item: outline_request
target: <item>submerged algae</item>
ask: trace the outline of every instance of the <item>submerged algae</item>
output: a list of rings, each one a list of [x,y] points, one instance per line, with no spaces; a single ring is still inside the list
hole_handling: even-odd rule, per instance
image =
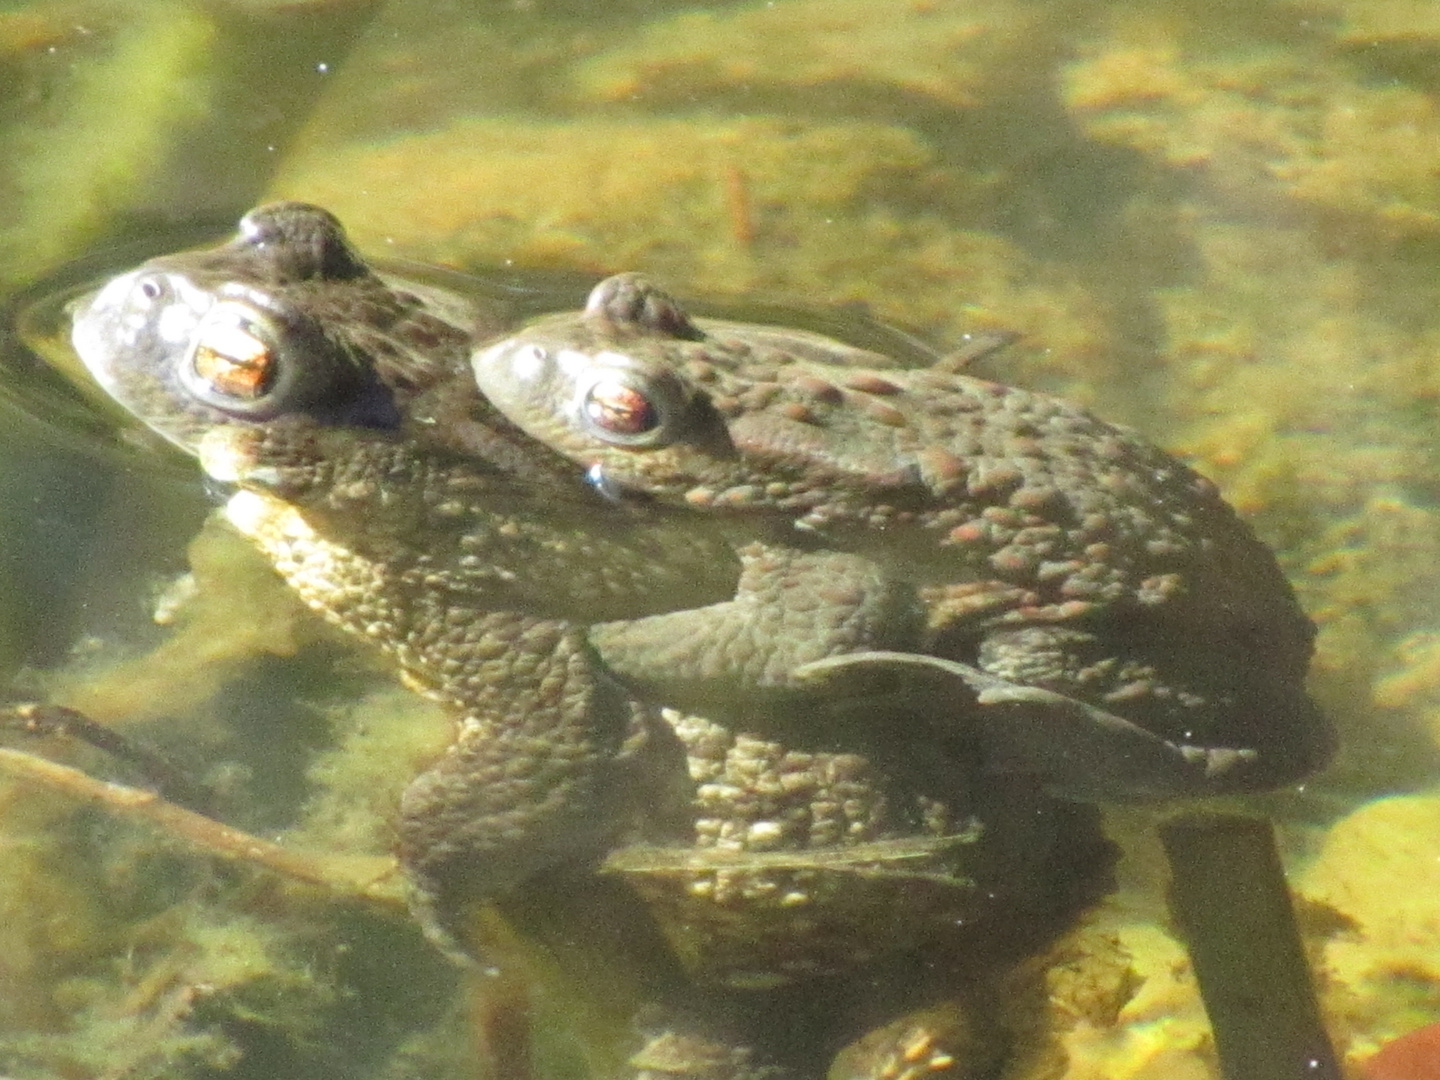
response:
[[[787,3],[660,15],[627,41],[571,68],[573,90],[580,100],[641,102],[655,104],[741,94],[752,100],[779,92],[823,89],[846,106],[860,112],[877,107],[876,95],[909,96],[910,103],[961,109],[993,95],[994,89],[1050,29],[1037,8],[1005,3],[951,0],[878,6],[868,0],[793,0]]]
[[[270,194],[316,201],[341,217],[360,246],[461,266],[494,263],[586,269],[646,268],[692,292],[864,304],[876,313],[929,331],[942,342],[976,330],[1024,327],[1038,367],[1068,374],[1113,366],[1113,338],[1103,319],[1108,304],[1079,281],[1061,279],[1001,235],[956,226],[925,205],[944,189],[943,202],[961,201],[973,178],[949,175],[924,137],[903,127],[866,122],[814,123],[761,115],[722,121],[705,118],[536,120],[459,119],[426,133],[376,144],[308,145],[282,169]],[[428,162],[426,186],[409,185],[416,159]]]
[[[1099,939],[1067,968],[1057,968],[1057,977],[1075,984],[1068,996],[1052,994],[1054,1021],[1063,1053],[1064,1066],[1051,1074],[1058,1080],[1214,1080],[1216,1073],[1207,1020],[1184,947],[1156,927],[1134,924],[1092,930]],[[1096,988],[1110,993],[1096,996]]]
[[[1169,169],[1183,170],[1192,183],[1209,187],[1206,197],[1251,212],[1310,213],[1309,229],[1376,246],[1407,237],[1434,238],[1440,231],[1440,138],[1440,107],[1430,95],[1411,86],[1371,86],[1363,73],[1342,56],[1293,44],[1288,48],[1248,44],[1224,56],[1202,56],[1167,34],[1159,42],[1108,40],[1094,48],[1094,55],[1066,66],[1065,103],[1092,139],[1131,147]]]
[[[1335,41],[1363,48],[1383,47],[1388,44],[1403,43],[1432,50],[1440,49],[1440,11],[1427,4],[1417,4],[1410,0],[1288,0],[1295,8],[1329,19]]]
[[[1333,909],[1345,926],[1323,946],[1322,970],[1333,989],[1329,1010],[1350,1040],[1350,1060],[1363,1059],[1388,1040],[1424,1024],[1440,1021],[1440,795],[1425,793],[1378,800],[1357,810],[1331,829],[1316,860],[1300,879],[1303,896]]]
[[[87,244],[152,181],[180,130],[206,116],[216,37],[213,19],[198,4],[154,2],[134,5],[121,19],[117,10],[98,7],[82,17],[91,28],[76,39],[85,42],[85,62],[68,62],[63,72],[35,69],[34,82],[58,81],[58,87],[33,88],[37,100],[47,100],[48,122],[28,127],[13,126],[0,136],[6,175],[0,182],[16,194],[7,212],[0,216],[0,282],[15,283],[34,279]],[[70,42],[62,54],[69,61],[77,42]],[[109,32],[93,34],[96,22]]]
[[[394,906],[370,914],[321,889],[234,867],[207,861],[163,831],[107,822],[23,781],[7,777],[0,787],[5,843],[0,908],[7,914],[0,985],[0,1068],[19,1076],[78,1073],[97,1077],[266,1076],[338,1071],[346,1075],[384,1075],[390,1055],[403,1043],[437,1045],[455,1037],[447,1026],[430,1030],[451,995],[454,977]],[[363,668],[306,693],[306,707],[330,729],[317,740],[349,752],[315,753],[315,725],[269,723],[250,735],[226,706],[226,689],[242,676],[254,679],[256,663],[274,679],[273,657],[312,654],[327,634],[238,538],[211,525],[190,546],[194,590],[153,653],[100,666],[92,659],[38,677],[56,693],[119,723],[143,720],[143,739],[183,751],[186,766],[204,767],[211,811],[228,818],[274,825],[285,843],[343,858],[387,851],[392,789],[404,781],[403,760],[434,751],[418,700],[399,704],[387,678],[375,699],[357,692],[370,681]],[[286,792],[292,780],[267,774],[268,761],[313,774],[300,799]],[[266,698],[280,720],[297,712],[282,680]],[[109,774],[114,765],[92,751],[78,755],[94,773]],[[53,756],[76,756],[53,739],[46,749]],[[379,738],[384,748],[368,754],[352,751]]]
[[[248,544],[214,519],[192,541],[188,549],[190,570],[156,606],[157,622],[174,623],[176,629],[153,650],[140,656],[55,673],[43,680],[49,698],[99,720],[121,725],[191,713],[209,701],[241,665],[263,656],[291,657],[324,634],[324,628],[316,623]]]

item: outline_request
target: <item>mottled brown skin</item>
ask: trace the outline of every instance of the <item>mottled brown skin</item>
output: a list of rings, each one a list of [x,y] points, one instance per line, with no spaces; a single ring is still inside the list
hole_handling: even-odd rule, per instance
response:
[[[573,459],[617,504],[654,503],[714,519],[735,544],[743,566],[738,594],[718,605],[594,628],[590,636],[610,667],[650,693],[703,706],[746,691],[825,688],[910,694],[935,721],[935,738],[977,738],[993,769],[1034,773],[1057,795],[1102,800],[1259,790],[1290,783],[1322,766],[1333,749],[1330,728],[1307,698],[1303,683],[1315,636],[1272,556],[1204,478],[1142,438],[1056,399],[936,369],[899,370],[850,346],[782,329],[691,319],[668,295],[637,274],[610,277],[595,288],[584,311],[551,316],[474,353],[476,379],[488,399],[529,433]]]
[[[632,1064],[643,1075],[714,1070],[719,1080],[776,1075],[777,1058],[808,1074],[848,1038],[951,991],[956,965],[972,972],[1034,946],[1107,886],[1110,853],[1089,810],[1056,805],[1025,784],[979,783],[977,764],[958,749],[941,761],[898,745],[876,760],[800,693],[796,707],[772,703],[765,718],[799,737],[799,744],[745,731],[743,713],[684,716],[611,677],[588,631],[763,595],[742,583],[777,557],[790,561],[785,581],[806,581],[806,553],[740,549],[703,514],[613,496],[495,410],[479,392],[469,366],[470,336],[504,332],[505,310],[374,273],[350,248],[333,217],[313,207],[282,203],[251,212],[229,245],[156,259],[109,284],[76,311],[74,341],[90,370],[122,405],[199,460],[210,477],[236,487],[226,511],[313,609],[391,657],[409,685],[441,702],[457,721],[455,745],[407,788],[399,813],[401,851],[421,923],[447,947],[460,944],[468,902],[525,889],[554,871],[602,865],[643,897],[690,980],[718,987],[735,1023],[717,1041],[719,998],[701,995],[697,1013],[676,1003],[693,992],[663,976],[653,985],[672,1015]],[[841,656],[891,640],[895,627],[917,624],[912,592],[873,574],[874,559],[837,551],[816,564],[856,598],[796,621],[776,596],[777,633],[803,633],[812,653]],[[907,1041],[890,1051],[872,1037],[864,1054],[879,1076],[899,1061],[916,1073],[945,1070],[908,1057],[916,1025],[897,1022]],[[954,1017],[932,1023],[940,1062]],[[861,972],[844,994],[819,976]],[[263,353],[280,363],[273,373],[242,363]],[[806,1034],[796,1035],[795,1009],[812,1012]]]

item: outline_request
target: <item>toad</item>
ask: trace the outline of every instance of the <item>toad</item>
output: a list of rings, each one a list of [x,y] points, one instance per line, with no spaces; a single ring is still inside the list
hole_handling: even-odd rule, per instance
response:
[[[571,459],[596,487],[619,505],[657,505],[713,521],[734,545],[742,567],[738,594],[718,604],[595,627],[590,636],[610,667],[649,694],[704,707],[756,690],[863,693],[867,684],[912,697],[929,720],[927,745],[978,745],[992,770],[1027,773],[1062,797],[1103,800],[1255,791],[1289,784],[1322,766],[1332,751],[1332,732],[1303,689],[1314,633],[1272,555],[1205,478],[1139,436],[1060,400],[936,368],[898,370],[885,358],[816,335],[779,328],[692,318],[671,296],[639,274],[621,274],[597,284],[583,311],[553,315],[475,351],[472,367],[486,398],[528,433]]]
[[[400,855],[414,886],[416,912],[434,936],[449,942],[447,923],[468,898],[502,893],[544,868],[595,855],[610,839],[635,756],[646,742],[647,711],[595,662],[583,629],[591,621],[714,603],[733,593],[737,558],[694,528],[596,496],[562,459],[495,415],[475,388],[466,359],[475,327],[503,326],[504,308],[376,274],[353,250],[333,217],[317,207],[287,203],[258,208],[243,219],[236,239],[216,249],[160,257],[110,282],[75,311],[73,342],[96,381],[139,419],[189,453],[201,455],[212,478],[236,481],[241,442],[266,453],[271,464],[227,502],[227,517],[254,541],[310,606],[391,656],[408,683],[446,705],[457,719],[456,740],[444,756],[408,786],[399,811]]]

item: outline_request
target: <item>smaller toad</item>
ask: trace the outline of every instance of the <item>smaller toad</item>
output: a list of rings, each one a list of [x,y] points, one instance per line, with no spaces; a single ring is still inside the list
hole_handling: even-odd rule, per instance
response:
[[[597,284],[583,311],[550,316],[474,351],[473,373],[489,401],[533,437],[563,454],[617,505],[661,505],[709,522],[736,547],[742,567],[737,595],[718,604],[593,627],[590,637],[610,668],[658,699],[704,708],[752,692],[903,695],[930,721],[925,739],[937,750],[979,745],[992,770],[1032,773],[1055,794],[1099,800],[1255,791],[1288,784],[1323,766],[1333,749],[1333,732],[1304,691],[1314,632],[1272,555],[1203,477],[1141,437],[1054,398],[936,369],[897,369],[885,358],[802,331],[691,318],[674,299],[640,275],[624,273]]]

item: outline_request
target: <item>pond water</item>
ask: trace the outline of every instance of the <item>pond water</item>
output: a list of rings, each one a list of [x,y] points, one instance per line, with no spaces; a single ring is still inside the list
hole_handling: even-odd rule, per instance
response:
[[[305,199],[333,210],[363,252],[531,283],[566,306],[606,272],[643,269],[682,293],[904,351],[898,326],[946,352],[979,331],[1018,331],[1017,344],[982,361],[985,376],[1061,395],[1144,433],[1212,479],[1276,553],[1319,633],[1310,689],[1340,730],[1342,752],[1323,776],[1244,805],[1277,821],[1333,1040],[1352,1068],[1402,1033],[1440,1021],[1440,306],[1440,13],[1415,0],[1274,0],[1245,4],[1155,0],[790,0],[704,4],[547,0],[0,3],[0,636],[0,668],[19,698],[57,700],[162,750],[213,794],[214,816],[295,849],[385,859],[398,786],[445,738],[444,720],[303,610],[242,539],[205,520],[216,501],[190,462],[123,419],[84,376],[67,344],[67,297],[149,255],[224,236],[244,209],[271,198]],[[502,1039],[505,1021],[426,944],[389,894],[371,902],[208,856],[159,827],[78,802],[76,789],[12,778],[0,786],[0,1069],[12,1077],[477,1077],[482,1039]],[[1062,952],[1078,976],[1016,976],[1007,1055],[980,1048],[955,1079],[1206,1080],[1219,1076],[1193,977],[1165,914],[1155,808],[1109,810],[1106,828],[1122,849],[1118,886]],[[632,988],[550,975],[534,1000],[537,1076],[609,1075],[625,1053]],[[6,744],[128,783],[138,776],[70,741],[13,738]],[[574,946],[549,939],[536,971]]]

